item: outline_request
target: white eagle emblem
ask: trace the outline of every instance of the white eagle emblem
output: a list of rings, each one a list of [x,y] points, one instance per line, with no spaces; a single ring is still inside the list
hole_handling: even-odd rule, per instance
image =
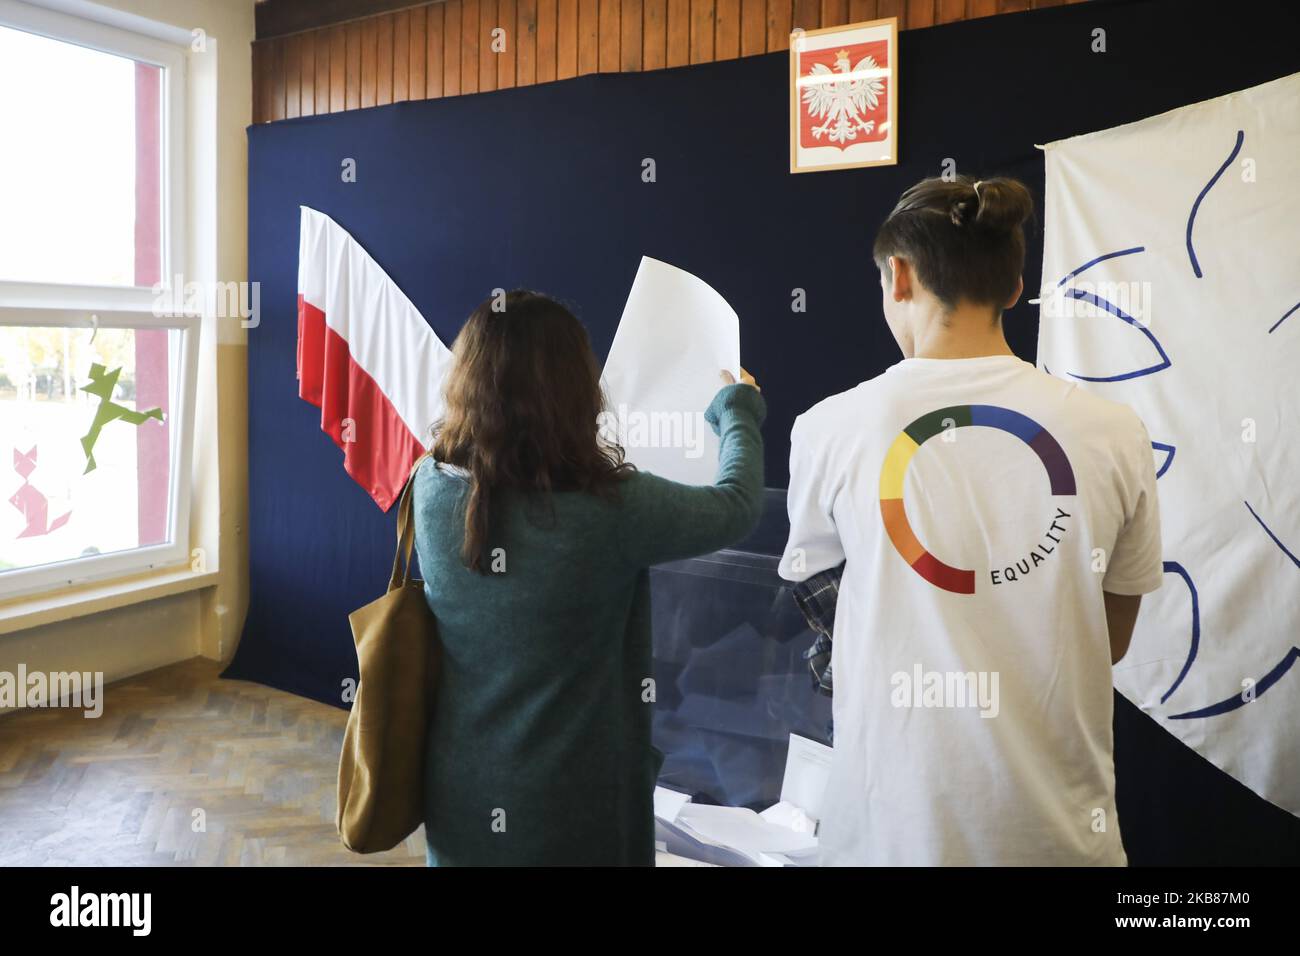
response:
[[[835,67],[838,74],[822,63],[814,63],[807,75],[816,78],[805,87],[802,98],[807,105],[809,115],[822,123],[811,127],[812,136],[818,140],[825,134],[829,141],[843,146],[857,138],[859,133],[870,134],[875,130],[875,120],[866,120],[865,115],[877,107],[884,88],[881,78],[862,74],[879,68],[874,56],[864,56],[850,71],[849,52],[843,49],[837,52]],[[850,73],[859,75],[855,78],[847,78]],[[830,79],[838,75],[846,76],[841,79]]]

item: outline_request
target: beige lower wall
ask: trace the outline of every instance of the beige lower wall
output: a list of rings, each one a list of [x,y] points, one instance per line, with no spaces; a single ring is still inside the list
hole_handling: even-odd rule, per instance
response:
[[[40,626],[0,637],[0,670],[16,674],[21,663],[28,672],[102,672],[105,684],[196,656],[200,629],[201,600],[199,591],[153,600],[85,617]]]

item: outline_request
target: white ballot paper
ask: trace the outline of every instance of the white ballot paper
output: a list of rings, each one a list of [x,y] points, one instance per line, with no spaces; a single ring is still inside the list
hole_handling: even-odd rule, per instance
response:
[[[828,783],[833,752],[832,748],[796,734],[790,733],[787,759],[780,797],[782,803],[789,804],[800,810],[814,822],[820,819],[823,800]]]
[[[671,823],[675,821],[680,811],[691,799],[690,795],[659,786],[656,786],[653,793],[653,803],[655,816]]]
[[[642,470],[686,484],[711,484],[716,477],[719,443],[703,414],[722,383],[720,371],[725,368],[739,381],[739,322],[736,313],[716,291],[694,275],[658,260],[643,256],[602,374],[609,408],[602,420],[602,435],[623,445],[629,461]]]
[[[794,864],[800,859],[814,857],[818,851],[818,841],[810,830],[799,831],[771,821],[746,808],[687,804],[678,813],[676,825],[703,841],[735,852],[762,866],[780,866]]]

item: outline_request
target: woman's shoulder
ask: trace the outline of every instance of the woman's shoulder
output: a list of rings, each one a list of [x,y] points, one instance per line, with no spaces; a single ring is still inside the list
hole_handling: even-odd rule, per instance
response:
[[[437,461],[430,455],[422,461],[412,477],[412,492],[416,505],[449,495],[460,495],[467,487],[468,474],[465,470],[449,464]]]

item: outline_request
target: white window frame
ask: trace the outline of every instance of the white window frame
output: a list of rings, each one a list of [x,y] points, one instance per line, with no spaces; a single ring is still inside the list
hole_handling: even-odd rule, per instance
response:
[[[162,116],[165,127],[161,139],[161,262],[162,293],[171,291],[173,276],[185,274],[185,156],[186,124],[185,119],[187,55],[184,48],[150,37],[13,0],[0,0],[0,25],[157,66],[162,68]],[[158,293],[147,287],[93,285],[70,283],[38,283],[0,279],[0,306],[20,306],[29,308],[106,309],[150,312]]]
[[[173,278],[185,275],[186,221],[186,75],[188,60],[186,48],[116,27],[13,0],[0,0],[0,25],[162,67],[161,208],[161,286],[145,287],[33,282],[0,280],[0,327],[38,327],[176,329],[181,335],[172,393],[178,402],[171,410],[168,534],[166,543],[6,571],[0,574],[0,601],[94,581],[123,577],[190,562],[190,507],[200,316],[170,313],[159,306],[182,300],[175,292]]]
[[[176,315],[160,317],[151,313],[99,311],[93,314],[78,310],[40,310],[0,307],[0,327],[137,328],[179,330],[180,338],[176,367],[178,378],[171,393],[177,397],[169,419],[173,429],[169,452],[168,540],[163,543],[0,572],[0,600],[93,581],[171,567],[190,561],[189,528],[193,432],[200,320],[197,316]]]

